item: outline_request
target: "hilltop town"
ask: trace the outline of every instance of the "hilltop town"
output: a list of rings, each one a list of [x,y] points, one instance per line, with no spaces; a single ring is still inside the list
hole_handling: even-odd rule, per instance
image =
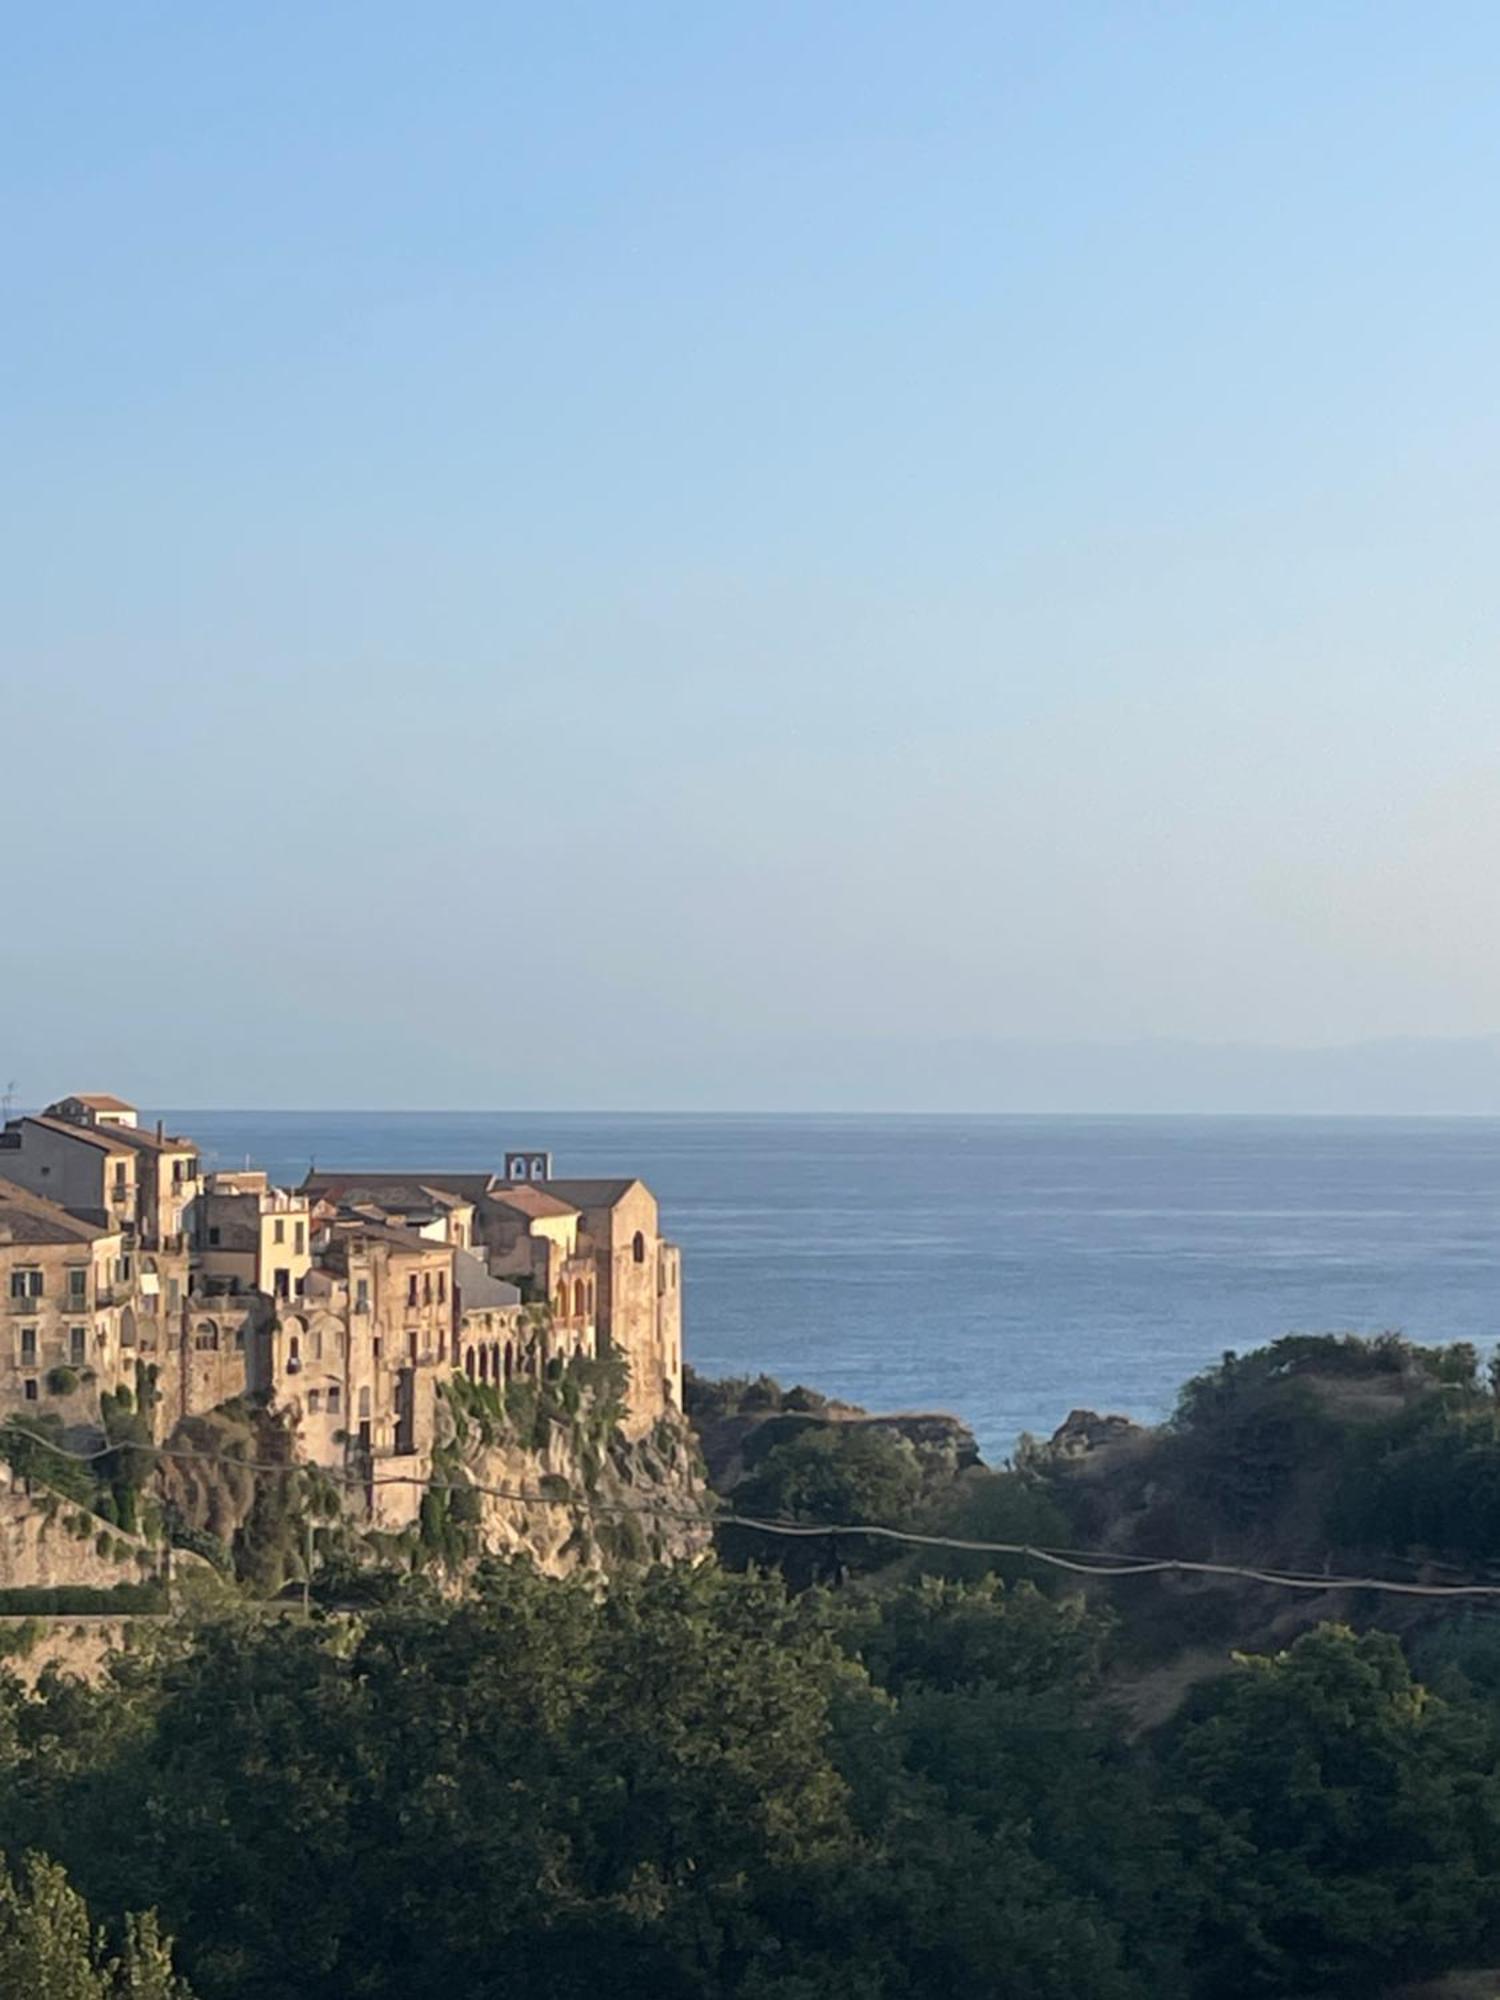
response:
[[[497,1409],[588,1361],[614,1361],[621,1392],[613,1429],[629,1442],[677,1421],[682,1407],[681,1254],[661,1233],[656,1198],[639,1179],[559,1179],[546,1151],[505,1151],[495,1172],[323,1169],[284,1189],[258,1170],[208,1171],[193,1139],[142,1124],[136,1108],[114,1095],[75,1093],[0,1129],[0,1290],[8,1331],[0,1346],[0,1418],[37,1427],[83,1454],[107,1442],[109,1410],[136,1412],[156,1444],[213,1412],[245,1406],[277,1422],[293,1461],[335,1475],[343,1504],[367,1530],[399,1534],[417,1522],[436,1453],[452,1446],[454,1398]]]

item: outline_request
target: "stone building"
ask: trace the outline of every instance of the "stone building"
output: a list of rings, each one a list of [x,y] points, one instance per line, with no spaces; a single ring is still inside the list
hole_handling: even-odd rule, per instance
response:
[[[264,1171],[242,1170],[208,1174],[198,1203],[194,1233],[194,1270],[203,1293],[259,1291],[280,1302],[301,1296],[312,1264],[312,1215],[307,1196],[273,1187]]]
[[[548,1180],[544,1191],[577,1207],[583,1236],[597,1276],[597,1326],[601,1350],[621,1354],[630,1368],[631,1427],[644,1430],[666,1408],[682,1408],[681,1250],[661,1237],[657,1201],[642,1181],[632,1179]]]
[[[161,1437],[178,1421],[252,1392],[292,1419],[302,1455],[362,1487],[371,1521],[398,1529],[416,1517],[437,1434],[439,1388],[460,1371],[479,1384],[541,1378],[571,1357],[618,1354],[629,1366],[627,1427],[638,1433],[681,1400],[680,1257],[660,1235],[656,1200],[639,1180],[556,1180],[548,1153],[506,1153],[503,1173],[312,1172],[298,1191],[278,1188],[259,1170],[204,1172],[193,1141],[142,1126],[135,1108],[113,1096],[81,1092],[7,1122],[0,1134],[0,1297],[7,1311],[0,1343],[0,1413],[54,1407],[68,1424],[98,1427],[100,1392],[127,1386],[142,1396]]]
[[[544,1361],[569,1353],[619,1354],[629,1366],[628,1429],[643,1432],[668,1408],[681,1408],[681,1263],[679,1249],[661,1236],[656,1199],[639,1179],[573,1180],[551,1178],[551,1155],[537,1152],[506,1153],[505,1174],[323,1170],[308,1174],[302,1188],[317,1203],[367,1208],[389,1220],[399,1217],[408,1227],[440,1193],[465,1204],[472,1219],[472,1242],[492,1276],[515,1282],[524,1301],[549,1308],[548,1334],[533,1350]],[[476,1342],[476,1368],[484,1347]]]
[[[134,1354],[121,1340],[122,1303],[129,1293],[121,1277],[122,1235],[79,1218],[57,1204],[11,1182],[0,1180],[0,1296],[5,1310],[5,1334],[0,1339],[0,1408],[23,1412],[30,1408],[51,1410],[70,1423],[97,1421],[100,1390],[134,1385]]]
[[[457,1369],[458,1302],[454,1274],[455,1248],[388,1222],[344,1211],[327,1221],[301,1298],[281,1307],[257,1347],[251,1382],[293,1417],[307,1459],[349,1472],[364,1483],[370,1517],[384,1527],[400,1528],[416,1516],[435,1435],[438,1385]]]

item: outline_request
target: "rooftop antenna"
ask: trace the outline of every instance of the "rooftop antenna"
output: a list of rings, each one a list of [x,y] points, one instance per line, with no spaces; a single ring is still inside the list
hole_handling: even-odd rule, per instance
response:
[[[14,1106],[17,1089],[17,1083],[16,1079],[10,1079],[6,1085],[4,1091],[0,1093],[0,1115],[7,1121],[10,1117]]]

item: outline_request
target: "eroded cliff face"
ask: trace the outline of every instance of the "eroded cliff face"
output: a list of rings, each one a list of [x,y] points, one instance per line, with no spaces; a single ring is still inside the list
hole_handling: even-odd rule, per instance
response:
[[[446,1400],[431,1489],[423,1509],[419,1538],[454,1570],[481,1555],[526,1556],[545,1574],[556,1576],[661,1561],[696,1560],[711,1547],[713,1502],[692,1429],[678,1413],[666,1412],[644,1436],[628,1437],[611,1396],[588,1386],[575,1395],[513,1397],[507,1409],[471,1387]]]
[[[603,1569],[648,1562],[694,1560],[711,1546],[710,1504],[692,1440],[682,1420],[663,1416],[646,1436],[632,1440],[618,1433],[599,1455],[563,1426],[554,1426],[542,1451],[502,1442],[476,1448],[468,1460],[479,1494],[478,1535],[484,1554],[526,1555],[547,1575],[564,1576],[581,1569]]]

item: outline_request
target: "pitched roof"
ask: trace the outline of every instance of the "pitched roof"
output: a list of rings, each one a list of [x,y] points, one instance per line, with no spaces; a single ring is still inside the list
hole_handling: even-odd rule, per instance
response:
[[[615,1179],[551,1179],[545,1183],[545,1188],[579,1209],[598,1208],[612,1208],[631,1190],[642,1185],[638,1177],[626,1177]]]
[[[103,1127],[93,1128],[138,1150],[153,1152],[197,1151],[195,1142],[183,1136],[165,1135],[158,1138],[155,1132],[133,1127],[108,1125]],[[75,1130],[88,1130],[91,1128],[69,1127]],[[69,1121],[58,1121],[65,1124]]]
[[[379,1222],[357,1215],[350,1217],[337,1219],[331,1227],[345,1238],[360,1236],[408,1252],[451,1252],[451,1246],[420,1235],[413,1231],[388,1222]]]
[[[27,1114],[19,1123],[38,1126],[55,1134],[87,1144],[106,1151],[119,1151],[133,1138],[140,1136],[128,1128],[115,1126],[97,1127],[40,1114]]]
[[[90,1243],[113,1232],[85,1222],[56,1203],[0,1178],[0,1242],[46,1244]]]
[[[491,1190],[489,1198],[492,1204],[513,1209],[532,1218],[555,1217],[573,1215],[578,1212],[574,1205],[541,1187],[528,1183],[501,1183]]]
[[[118,1097],[107,1093],[88,1093],[79,1092],[70,1094],[70,1098],[59,1101],[75,1101],[96,1111],[123,1112],[135,1112],[137,1107]]]
[[[520,1287],[506,1280],[492,1277],[482,1259],[462,1249],[455,1251],[454,1276],[463,1311],[513,1308],[521,1302]]]

